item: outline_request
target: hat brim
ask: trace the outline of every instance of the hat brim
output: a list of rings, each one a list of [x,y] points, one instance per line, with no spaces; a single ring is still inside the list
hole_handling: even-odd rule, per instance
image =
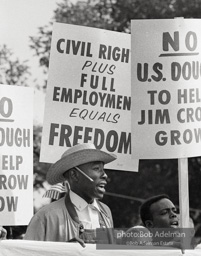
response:
[[[112,154],[109,154],[100,150],[96,149],[86,149],[75,152],[63,157],[50,167],[50,169],[48,170],[46,178],[49,184],[53,185],[60,182],[63,182],[65,179],[63,175],[64,173],[65,172],[76,166],[77,166],[88,163],[93,162],[99,161],[104,163],[105,164],[109,163],[115,160],[116,156]]]

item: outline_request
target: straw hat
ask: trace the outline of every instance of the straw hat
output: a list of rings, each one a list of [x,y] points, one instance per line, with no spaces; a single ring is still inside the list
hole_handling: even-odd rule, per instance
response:
[[[47,173],[46,177],[49,184],[53,185],[60,182],[64,181],[65,179],[63,175],[67,170],[69,170],[74,167],[77,166],[91,162],[100,161],[106,164],[115,160],[116,158],[117,157],[113,154],[104,152],[95,148],[94,144],[86,143],[82,143],[84,144],[78,144],[66,150],[61,157],[61,159],[59,160],[51,166]]]

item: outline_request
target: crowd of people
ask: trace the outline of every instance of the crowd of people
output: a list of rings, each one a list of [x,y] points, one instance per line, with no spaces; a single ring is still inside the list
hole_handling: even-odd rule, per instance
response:
[[[116,155],[96,149],[93,144],[83,143],[74,146],[66,150],[58,161],[51,166],[47,173],[47,180],[51,185],[60,184],[62,188],[60,192],[57,193],[57,197],[52,200],[52,202],[42,207],[32,218],[27,228],[24,239],[27,240],[69,242],[79,242],[84,248],[87,243],[97,243],[96,231],[99,229],[114,229],[112,214],[110,208],[105,204],[100,201],[103,197],[105,193],[105,187],[107,183],[107,175],[104,169],[104,165],[116,160]],[[175,206],[167,195],[157,195],[146,200],[140,207],[140,215],[142,222],[142,226],[132,227],[124,233],[129,234],[132,232],[139,232],[139,228],[143,228],[143,232],[153,232],[153,229],[161,228],[166,229],[175,229],[179,228],[179,217]],[[115,237],[114,232],[107,236],[107,243],[114,243],[125,244],[125,238],[120,240]],[[0,227],[0,239],[6,239],[7,231],[2,227]],[[146,239],[142,236],[141,240],[136,239],[137,235],[134,241],[138,241],[137,245],[145,245]],[[179,241],[175,241],[172,246],[180,247]],[[153,238],[153,235],[148,236]]]

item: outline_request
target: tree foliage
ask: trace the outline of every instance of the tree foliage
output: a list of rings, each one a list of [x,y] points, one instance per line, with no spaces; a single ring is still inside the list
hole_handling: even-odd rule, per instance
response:
[[[126,0],[98,0],[79,1],[75,4],[73,4],[68,0],[64,0],[59,2],[53,16],[51,24],[39,28],[38,35],[30,38],[31,42],[30,46],[39,58],[40,65],[44,68],[44,72],[47,72],[49,63],[49,58],[51,41],[52,27],[52,21],[56,22],[87,26],[122,32],[130,33],[130,23],[132,19],[165,19],[178,17],[191,18],[201,18],[201,0]]]
[[[130,33],[130,23],[132,19],[165,19],[177,17],[192,18],[201,18],[201,0],[121,0],[88,0],[87,2],[79,1],[73,5],[67,0],[63,0],[59,2],[53,16],[52,22],[48,25],[39,28],[38,35],[31,37],[31,47],[38,56],[41,67],[47,72],[48,71],[50,48],[51,43],[52,23],[54,21],[71,24],[87,26],[128,33]],[[170,160],[146,160],[140,161],[139,173],[126,172],[120,171],[120,172],[108,170],[110,180],[107,191],[111,193],[105,196],[104,200],[112,209],[116,227],[129,227],[138,223],[138,209],[143,199],[156,194],[163,193],[168,193],[175,203],[178,205],[179,201],[178,194],[178,168],[176,159]],[[201,194],[200,186],[201,174],[201,158],[189,158],[189,181],[191,214],[198,228],[201,217],[201,204],[200,200]]]
[[[2,84],[15,85],[22,86],[26,86],[28,85],[27,81],[30,74],[29,69],[30,69],[26,61],[21,62],[18,58],[14,57],[12,52],[4,45],[0,48],[0,83]]]

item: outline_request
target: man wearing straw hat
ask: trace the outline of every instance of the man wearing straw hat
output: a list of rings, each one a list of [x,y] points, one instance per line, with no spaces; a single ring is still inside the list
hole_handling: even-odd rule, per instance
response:
[[[103,198],[105,191],[105,187],[107,183],[107,176],[104,170],[104,165],[115,160],[116,156],[112,154],[96,149],[93,144],[83,143],[74,146],[65,151],[60,160],[51,166],[47,174],[47,181],[52,185],[62,182],[68,181],[70,189],[66,196],[41,208],[34,216],[31,220],[24,239],[29,240],[66,242],[71,241],[79,241],[83,246],[85,242],[94,242],[96,228],[113,228],[113,222],[110,208],[98,200]]]

